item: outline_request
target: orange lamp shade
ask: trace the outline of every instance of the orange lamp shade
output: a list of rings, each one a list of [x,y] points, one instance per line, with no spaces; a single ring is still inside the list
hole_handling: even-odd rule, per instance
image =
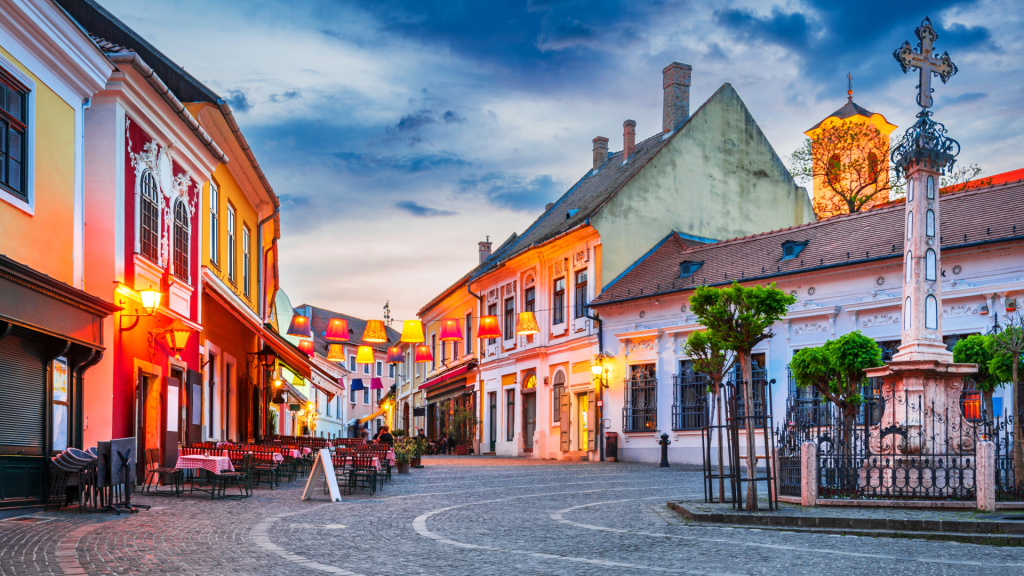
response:
[[[528,311],[519,313],[516,328],[516,335],[529,335],[536,334],[540,332],[535,315],[532,311]]]
[[[430,347],[424,344],[416,345],[415,362],[418,363],[425,363],[433,361],[433,356],[431,352]]]
[[[168,347],[175,353],[176,357],[180,356],[180,352],[186,347],[189,336],[191,332],[190,328],[180,326],[176,326],[166,332],[166,339]]]
[[[369,346],[359,346],[357,351],[357,355],[356,359],[357,363],[364,364],[374,364],[374,356],[373,349]]]
[[[331,362],[344,362],[344,352],[342,344],[333,344],[333,343],[329,345],[327,360]]]
[[[305,353],[311,358],[314,356],[314,345],[312,340],[300,340],[298,344],[298,348]]]
[[[308,317],[298,314],[293,314],[287,333],[287,335],[303,338],[311,338],[312,336],[309,319]]]
[[[402,334],[400,340],[401,342],[406,343],[416,344],[425,342],[424,332],[422,322],[419,320],[406,320],[403,324]]]
[[[346,342],[350,339],[348,337],[349,331],[346,319],[332,318],[329,323],[324,335],[324,339],[330,343],[339,343]]]
[[[404,362],[404,355],[400,347],[396,346],[391,346],[388,350],[386,362],[392,364],[396,364]]]
[[[440,341],[457,341],[461,342],[463,338],[459,319],[444,319],[441,321],[440,336]]]
[[[362,339],[364,342],[375,343],[384,343],[388,341],[384,323],[382,320],[367,320]]]
[[[478,325],[477,337],[480,339],[501,338],[502,335],[497,316],[490,315],[492,316],[481,316]]]

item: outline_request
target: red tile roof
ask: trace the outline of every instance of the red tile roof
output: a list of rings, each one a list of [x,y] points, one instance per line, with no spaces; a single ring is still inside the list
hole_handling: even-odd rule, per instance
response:
[[[903,208],[902,204],[833,218],[790,228],[690,248],[679,242],[663,242],[657,248],[633,265],[631,269],[608,285],[591,305],[596,306],[690,290],[699,285],[717,285],[740,281],[771,281],[778,277],[812,271],[816,269],[851,265],[902,256],[904,235]],[[975,189],[943,196],[940,219],[941,245],[944,250],[983,243],[1024,237],[1024,182]],[[796,258],[782,261],[782,244],[787,241],[808,242]],[[680,278],[680,263],[685,261],[704,262],[691,277]]]

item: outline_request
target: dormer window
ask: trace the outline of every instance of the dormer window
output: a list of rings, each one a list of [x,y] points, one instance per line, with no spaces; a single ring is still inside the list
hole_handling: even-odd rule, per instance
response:
[[[799,255],[808,243],[807,241],[801,242],[791,241],[787,241],[782,244],[783,252],[783,257],[779,260],[785,260],[792,259]]]
[[[571,209],[567,211],[565,216],[566,220],[567,220],[574,216],[579,210],[577,209]]]
[[[704,262],[685,261],[680,264],[680,278],[690,277],[693,274],[703,266]]]

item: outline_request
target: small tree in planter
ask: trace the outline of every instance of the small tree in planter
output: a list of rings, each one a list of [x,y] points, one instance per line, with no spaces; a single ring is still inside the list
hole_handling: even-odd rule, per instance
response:
[[[720,502],[724,502],[723,449],[723,431],[722,426],[725,420],[722,413],[721,396],[721,386],[726,376],[735,362],[736,356],[729,354],[729,350],[717,338],[705,331],[700,331],[692,334],[686,341],[684,353],[692,360],[694,371],[705,375],[708,379],[708,392],[714,397],[714,406],[711,416],[718,419],[718,456],[719,494]]]
[[[475,436],[478,421],[474,413],[470,410],[461,406],[456,407],[449,424],[448,430],[449,438],[455,443],[457,455],[464,455],[468,454],[468,445]]]

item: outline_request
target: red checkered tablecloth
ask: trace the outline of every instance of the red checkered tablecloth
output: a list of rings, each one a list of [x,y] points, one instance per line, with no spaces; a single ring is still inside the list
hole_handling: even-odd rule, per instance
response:
[[[382,471],[382,466],[378,458],[374,457],[372,460],[372,466],[378,471]],[[352,465],[354,460],[350,457],[345,459],[345,465]]]
[[[223,471],[235,471],[228,456],[180,455],[175,466],[179,469],[203,469],[218,475]]]

